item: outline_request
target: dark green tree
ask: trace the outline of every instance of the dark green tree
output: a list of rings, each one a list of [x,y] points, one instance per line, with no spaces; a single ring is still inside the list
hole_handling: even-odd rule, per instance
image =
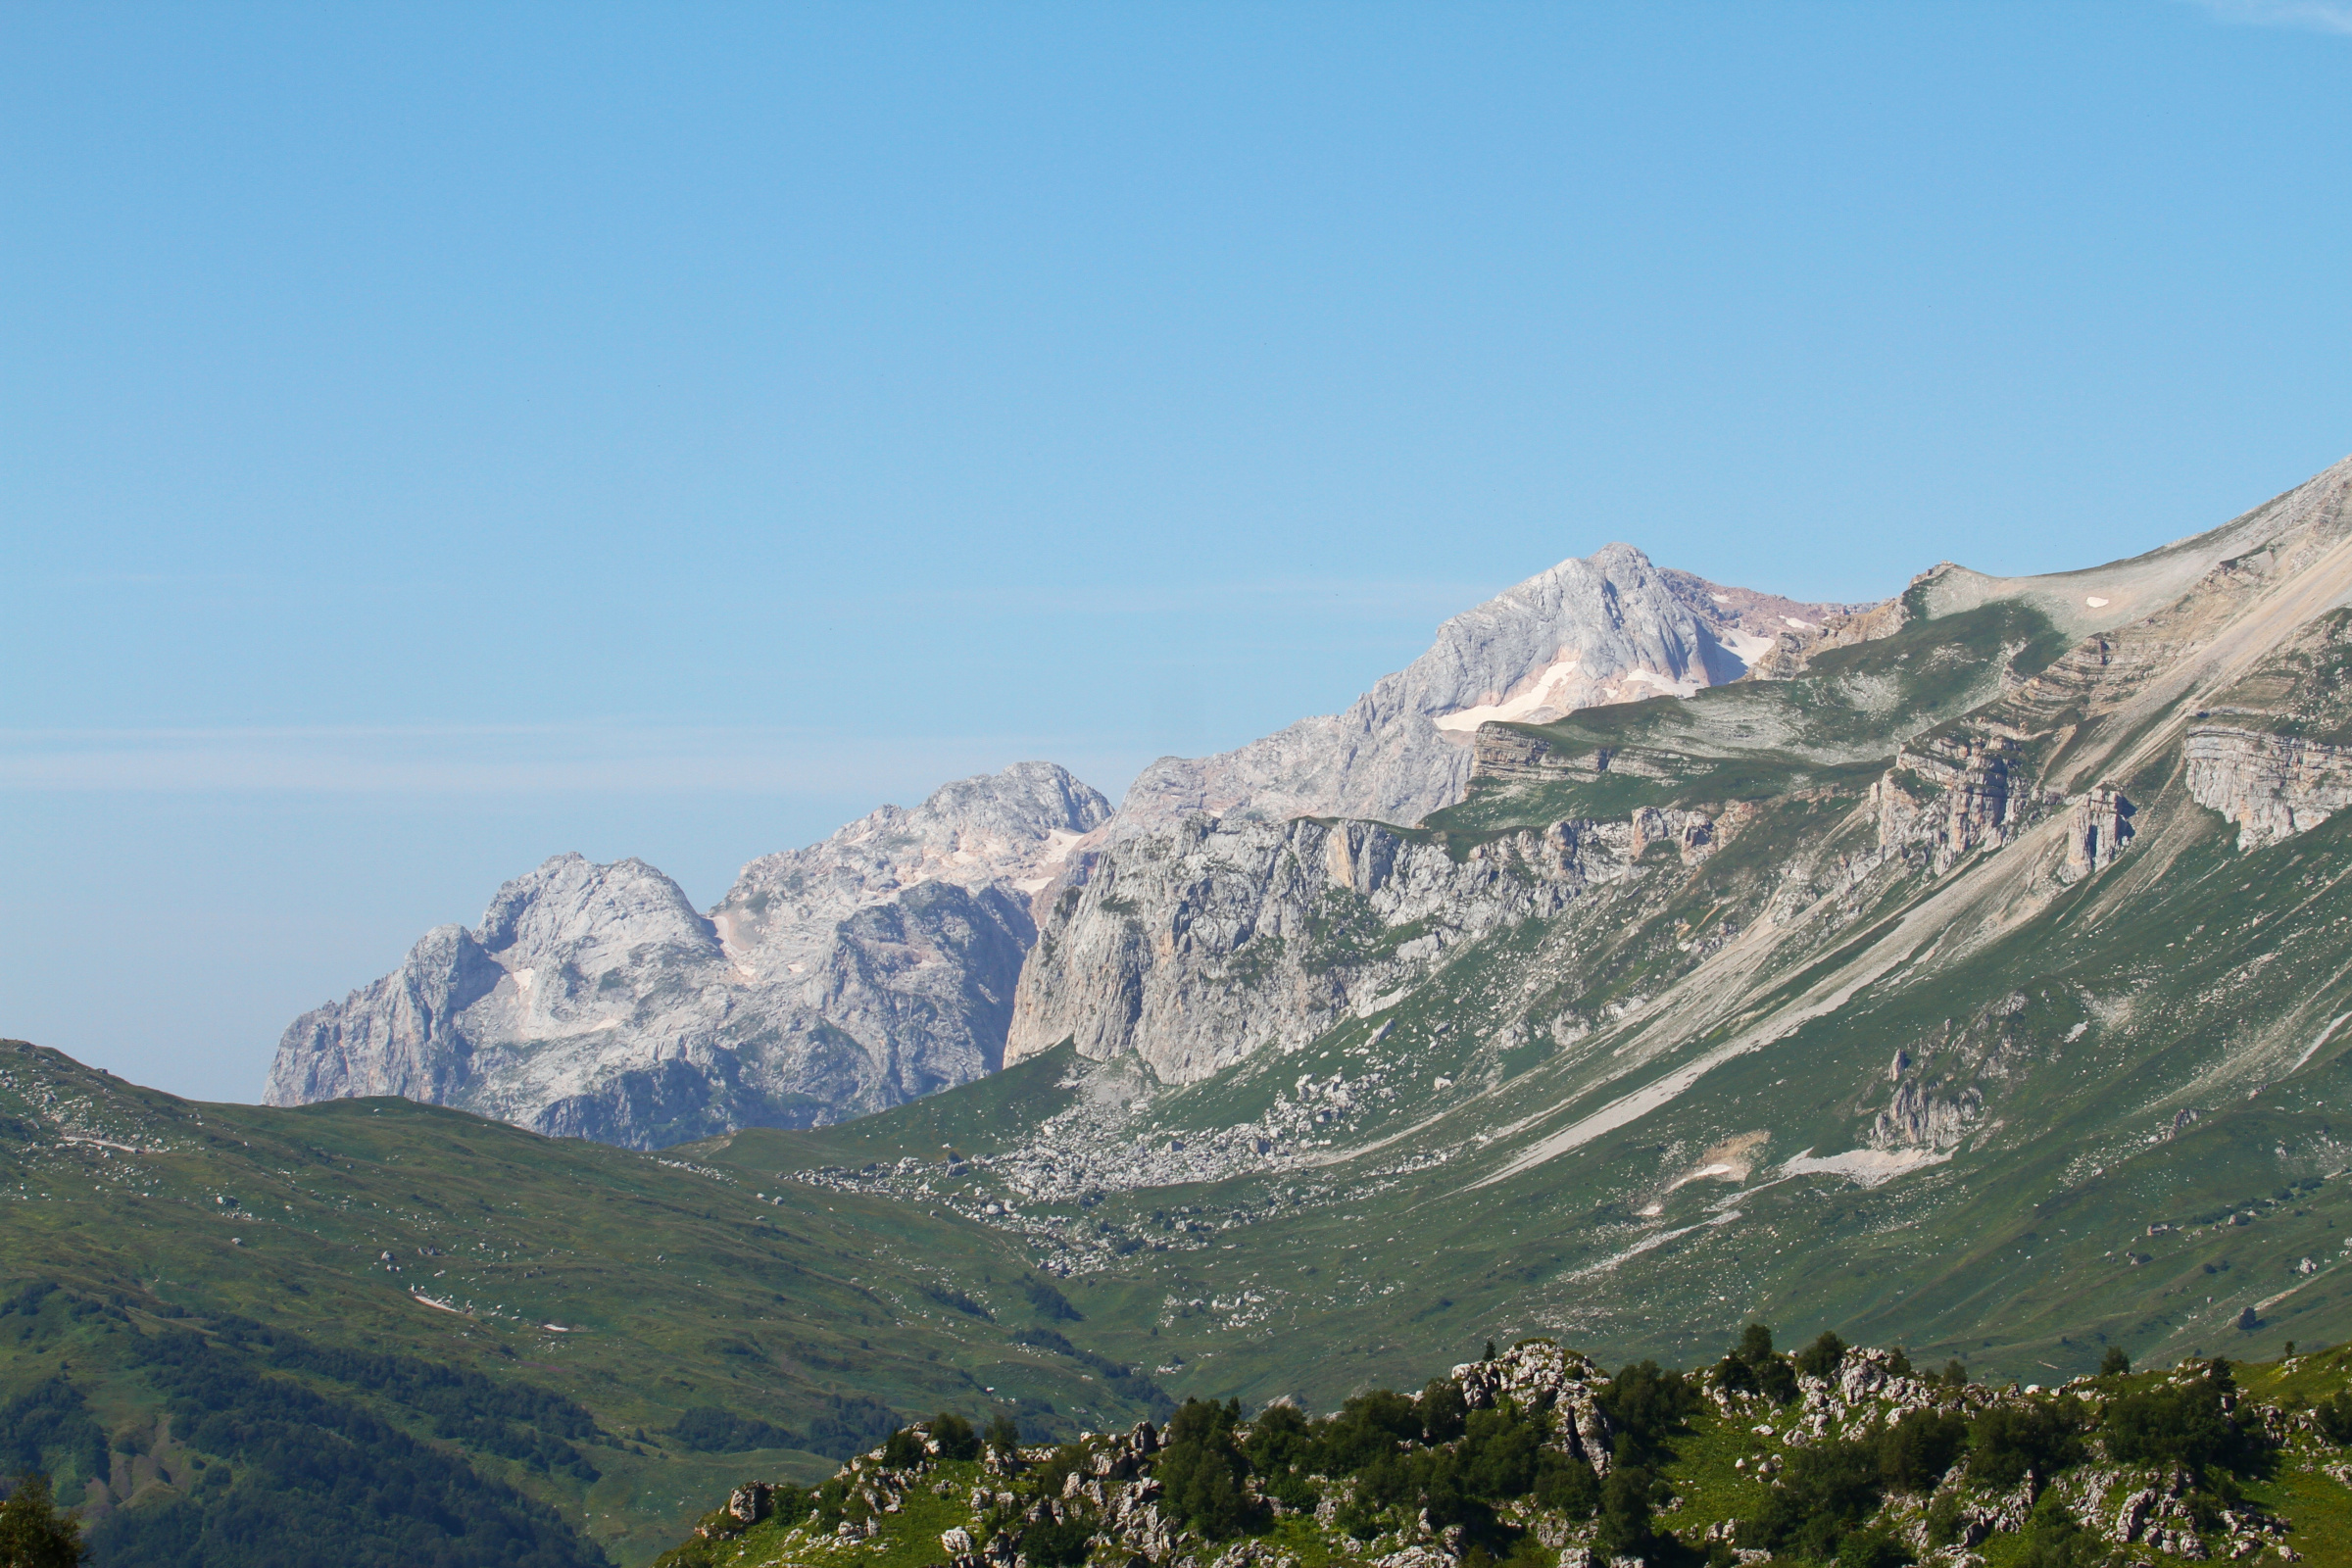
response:
[[[1249,1466],[1233,1436],[1241,1418],[1238,1401],[1217,1402],[1189,1399],[1168,1420],[1165,1449],[1154,1472],[1163,1487],[1166,1512],[1212,1540],[1220,1540],[1255,1527],[1261,1511],[1244,1490]]]
[[[0,1568],[75,1568],[85,1557],[78,1522],[56,1508],[47,1477],[40,1475],[21,1476],[5,1503],[0,1503]]]
[[[932,1419],[930,1438],[939,1445],[941,1458],[949,1460],[970,1460],[978,1458],[980,1453],[980,1439],[969,1422],[956,1413],[942,1411]]]
[[[1634,1556],[1647,1559],[1657,1554],[1662,1544],[1654,1525],[1652,1512],[1655,1482],[1648,1470],[1638,1467],[1615,1468],[1601,1484],[1595,1546],[1600,1557]]]
[[[2003,1488],[2013,1487],[2031,1471],[2045,1478],[2076,1459],[2082,1450],[2076,1429],[2067,1414],[2049,1405],[2034,1404],[2022,1406],[1997,1405],[1979,1416],[1970,1429],[1969,1478],[1981,1484]]]
[[[1883,1483],[1888,1490],[1924,1495],[1931,1493],[1966,1447],[1968,1426],[1960,1416],[1946,1411],[1924,1409],[1911,1411],[1884,1433],[1880,1441],[1880,1470]]]
[[[1813,1377],[1827,1379],[1836,1375],[1848,1347],[1834,1331],[1825,1330],[1818,1338],[1796,1355],[1797,1370]]]
[[[1654,1360],[1645,1360],[1621,1369],[1596,1400],[1616,1432],[1614,1451],[1620,1463],[1638,1467],[1650,1467],[1665,1457],[1665,1443],[1703,1402],[1699,1392],[1681,1373],[1662,1370]]]
[[[1867,1440],[1826,1439],[1795,1449],[1758,1513],[1741,1526],[1741,1544],[1827,1561],[1836,1558],[1844,1536],[1879,1507],[1882,1495],[1880,1444]]]
[[[2131,1372],[2131,1358],[2121,1346],[2110,1344],[2104,1351],[2098,1370],[2100,1376],[2118,1376]]]
[[[1469,1413],[1459,1386],[1449,1378],[1432,1379],[1426,1386],[1418,1401],[1424,1440],[1433,1444],[1448,1443],[1462,1435]]]
[[[2238,1439],[2221,1406],[2222,1392],[2206,1380],[2193,1380],[2185,1385],[2144,1390],[2114,1400],[2104,1412],[2100,1430],[2111,1457],[2125,1464],[2180,1463],[2193,1469],[2232,1459]]]

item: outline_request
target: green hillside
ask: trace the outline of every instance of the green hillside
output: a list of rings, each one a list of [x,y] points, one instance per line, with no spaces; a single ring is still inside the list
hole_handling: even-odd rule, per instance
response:
[[[438,1560],[419,1542],[456,1551],[450,1562],[645,1560],[745,1468],[815,1478],[914,1412],[1008,1410],[1040,1438],[1165,1408],[1146,1380],[1103,1377],[1059,1332],[1076,1326],[1030,1301],[1028,1262],[1009,1239],[945,1214],[795,1185],[760,1189],[690,1159],[556,1140],[404,1101],[346,1102],[292,1110],[180,1102],[19,1042],[0,1045],[0,1440],[18,1466],[49,1469],[63,1497],[89,1507],[100,1563],[275,1561],[250,1542],[316,1528],[353,1562]],[[340,1483],[390,1474],[390,1491],[342,1520],[327,1506]]]

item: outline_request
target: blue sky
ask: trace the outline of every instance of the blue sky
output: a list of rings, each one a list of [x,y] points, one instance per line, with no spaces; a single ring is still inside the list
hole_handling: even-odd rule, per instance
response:
[[[499,881],[561,850],[650,858],[710,904],[741,862],[954,777],[1045,755],[1114,793],[1152,755],[1213,751],[1345,702],[1419,651],[1444,614],[1613,538],[1708,576],[1809,598],[1875,599],[1941,558],[2006,572],[2086,564],[2213,525],[2352,451],[2352,2],[2102,5],[498,7],[17,5],[0,12],[0,1027],[173,1091],[249,1100],[288,1018],[386,970],[427,925],[475,918]]]

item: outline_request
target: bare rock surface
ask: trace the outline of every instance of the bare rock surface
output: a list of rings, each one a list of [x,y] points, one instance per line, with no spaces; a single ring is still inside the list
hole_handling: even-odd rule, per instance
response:
[[[1585,889],[1629,875],[1647,839],[1666,838],[1701,855],[1710,837],[1696,813],[1650,811],[1643,818],[1607,823],[1569,821],[1497,839],[1457,859],[1446,847],[1372,823],[1271,822],[1190,816],[1162,832],[1127,841],[1055,900],[1020,984],[1004,1058],[1013,1062],[1071,1039],[1081,1056],[1103,1062],[1132,1053],[1162,1083],[1199,1082],[1258,1050],[1303,1044],[1351,1010],[1368,1013],[1433,971],[1449,948],[1508,921],[1556,912]]]
[[[1000,1065],[1015,981],[1034,933],[1029,899],[1057,875],[1069,848],[1108,817],[1108,802],[1056,765],[1025,762],[996,775],[950,784],[913,810],[888,806],[809,848],[754,861],[710,916],[698,912],[673,881],[638,859],[602,865],[565,854],[499,889],[477,929],[446,925],[426,934],[394,973],[294,1021],[281,1040],[265,1098],[274,1105],[366,1095],[396,1095],[468,1109],[548,1132],[649,1148],[749,1125],[809,1126],[860,1114],[979,1077]]]

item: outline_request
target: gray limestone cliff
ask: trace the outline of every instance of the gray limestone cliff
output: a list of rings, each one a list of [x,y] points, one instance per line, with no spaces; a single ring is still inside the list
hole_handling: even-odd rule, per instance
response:
[[[1198,1082],[1260,1050],[1300,1046],[1344,1017],[1379,1011],[1441,967],[1451,950],[1510,922],[1557,913],[1587,889],[1632,876],[1649,844],[1670,841],[1686,862],[1705,858],[1713,837],[1703,815],[1652,809],[1613,822],[1566,821],[1483,842],[1457,858],[1445,845],[1368,822],[1220,820],[1198,814],[1105,856],[1089,880],[1064,887],[1048,913],[1018,993],[1005,1055],[1010,1062],[1073,1040],[1081,1056],[1102,1061],[1133,1054],[1162,1083]]]
[[[1108,802],[1055,765],[1027,762],[992,776],[948,785],[912,810],[888,806],[809,848],[755,860],[708,917],[662,873],[633,858],[603,866],[567,854],[502,887],[476,929],[446,925],[426,934],[394,973],[295,1020],[282,1037],[265,1095],[271,1104],[384,1094],[454,1105],[547,1132],[650,1148],[750,1125],[808,1126],[875,1110],[984,1075],[1000,1066],[1017,975],[1035,933],[1029,899],[1057,875],[1069,847],[1108,817]]]
[[[2192,729],[2186,738],[2187,781],[2191,797],[2237,826],[2240,849],[2261,848],[2316,826],[2352,803],[2352,752],[2334,745],[2236,726],[2211,725]]]

